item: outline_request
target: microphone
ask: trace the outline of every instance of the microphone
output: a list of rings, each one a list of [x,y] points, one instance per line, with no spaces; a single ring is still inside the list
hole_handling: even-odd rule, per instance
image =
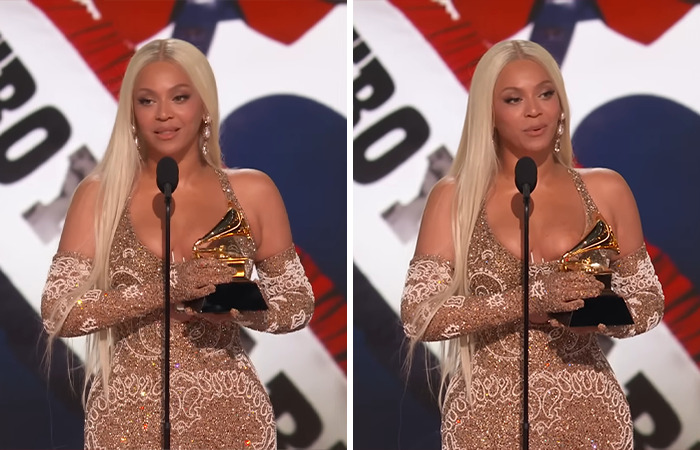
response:
[[[158,188],[168,197],[172,194],[178,185],[179,171],[177,164],[172,157],[167,156],[160,159],[157,165],[156,174]]]
[[[519,191],[525,196],[529,196],[531,192],[535,189],[537,181],[537,167],[533,159],[527,156],[520,158],[516,164],[515,171],[515,184]]]
[[[523,249],[522,268],[523,302],[523,340],[522,344],[523,356],[522,372],[523,398],[522,446],[523,450],[529,450],[529,407],[528,403],[529,391],[529,300],[529,258],[530,254],[529,245],[530,194],[535,188],[537,181],[537,167],[533,159],[527,156],[519,159],[515,168],[515,182],[516,186],[523,196]]]
[[[163,421],[162,425],[163,439],[163,449],[170,450],[170,444],[170,389],[170,272],[171,238],[170,234],[172,193],[177,187],[179,176],[179,170],[176,162],[172,157],[166,156],[159,160],[156,170],[156,178],[157,186],[164,195],[165,213],[163,272],[164,293],[163,297],[164,315],[164,332],[163,336],[164,360],[162,375],[163,394]]]

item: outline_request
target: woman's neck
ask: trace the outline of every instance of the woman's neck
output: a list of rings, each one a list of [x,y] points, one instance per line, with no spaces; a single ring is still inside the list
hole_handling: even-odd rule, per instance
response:
[[[178,166],[178,189],[183,190],[198,185],[199,181],[208,171],[209,166],[203,159],[199,153],[192,151],[181,156],[175,155],[172,156],[175,160]],[[145,165],[143,173],[150,179],[156,179],[157,175],[157,167],[158,163],[163,156],[155,156],[145,161]]]
[[[537,167],[537,185],[546,185],[549,179],[554,176],[562,170],[563,166],[555,161],[552,152],[541,152],[537,154],[527,155],[533,159]],[[498,181],[511,183],[514,189],[516,189],[514,182],[516,165],[520,157],[510,152],[502,152],[499,156],[499,170],[497,176]]]

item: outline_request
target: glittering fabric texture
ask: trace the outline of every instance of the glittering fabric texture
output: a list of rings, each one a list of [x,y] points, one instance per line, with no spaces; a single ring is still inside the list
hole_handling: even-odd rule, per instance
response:
[[[42,315],[46,332],[53,332],[56,328],[56,318],[64,316],[69,309],[70,311],[61,327],[60,335],[66,337],[85,335],[101,329],[119,324],[129,319],[150,313],[162,306],[162,298],[163,292],[162,283],[119,285],[114,290],[105,291],[98,289],[91,289],[77,299],[69,301],[64,298],[65,294],[79,287],[89,276],[92,266],[91,260],[76,253],[68,252],[58,252],[53,258],[42,297]]]
[[[287,333],[303,328],[311,319],[314,308],[314,298],[312,289],[299,258],[293,246],[256,264],[259,277],[257,282],[261,292],[268,306],[267,311],[241,311],[237,321],[244,326],[258,330],[273,333]]]
[[[472,237],[468,259],[469,296],[452,296],[439,309],[429,324],[424,339],[447,339],[469,333],[475,346],[472,362],[471,405],[467,400],[465,381],[461,375],[449,380],[443,407],[441,432],[443,449],[505,449],[520,448],[522,423],[522,321],[521,262],[496,241],[489,228],[483,210]],[[630,411],[623,392],[598,344],[595,333],[576,334],[565,328],[556,328],[546,324],[532,324],[529,333],[529,399],[530,449],[633,449],[633,437]],[[636,325],[621,333],[628,335],[648,330],[660,321],[663,311],[663,295],[644,247],[616,262],[613,289],[630,304]],[[414,319],[419,305],[450,284],[453,270],[449,262],[439,257],[416,257],[411,263],[402,301],[402,316],[405,324]],[[570,171],[585,206],[589,226],[598,211],[578,174]],[[531,265],[530,276],[537,280],[558,269],[557,261]],[[409,337],[417,331],[406,324]]]
[[[635,252],[612,263],[613,273],[611,284],[613,291],[624,298],[634,320],[634,325],[615,327],[610,328],[605,334],[619,338],[630,337],[648,331],[660,323],[663,317],[664,299],[662,288],[644,244]]]
[[[83,296],[82,307],[74,307],[61,331],[66,335],[84,334],[112,326],[115,342],[107,399],[101,377],[94,379],[87,399],[85,423],[85,447],[89,449],[162,449],[162,390],[161,377],[163,312],[161,294],[149,288],[162,284],[161,260],[142,245],[134,234],[126,208],[121,218],[110,255],[111,291]],[[170,401],[171,449],[276,449],[276,432],[273,409],[268,396],[241,344],[239,324],[233,322],[213,323],[196,316],[187,322],[171,321],[170,366]],[[273,292],[266,297],[272,307],[276,302],[281,305],[275,309],[274,321],[265,322],[264,329],[287,327],[289,331],[300,327],[311,315],[309,305],[301,306],[301,291],[308,297],[308,282],[295,264],[299,260],[291,257],[292,250],[277,275],[266,277],[262,266],[258,269],[265,280],[265,292]],[[65,254],[55,257],[44,296],[46,311],[50,310],[52,299],[60,298],[88,276],[91,262],[75,255]],[[241,208],[224,174],[220,174],[222,186],[229,200],[237,208]],[[254,257],[255,248],[251,241],[244,256]],[[294,318],[294,306],[302,312],[303,317]],[[294,272],[296,278],[284,276],[288,268]],[[285,288],[293,291],[285,297]],[[48,329],[56,324],[46,323]]]

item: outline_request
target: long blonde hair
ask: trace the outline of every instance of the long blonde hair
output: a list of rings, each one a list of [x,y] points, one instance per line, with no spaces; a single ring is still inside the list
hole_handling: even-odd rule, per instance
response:
[[[469,295],[469,283],[467,259],[470,247],[470,241],[484,200],[499,167],[494,138],[495,131],[493,101],[494,88],[498,77],[505,66],[514,60],[527,59],[537,62],[546,70],[554,85],[559,97],[561,109],[565,116],[560,152],[554,154],[556,161],[571,168],[573,156],[569,125],[570,112],[562,76],[556,61],[542,46],[529,41],[513,40],[500,42],[488,50],[480,60],[475,70],[468,99],[466,115],[459,147],[448,175],[455,183],[452,211],[452,231],[455,254],[453,279],[447,289],[425,302],[415,316],[414,323],[418,331],[409,348],[409,356],[421,339],[434,315],[451,295]],[[468,398],[471,398],[471,362],[474,348],[469,334],[442,343],[440,363],[440,377],[439,400],[442,407],[445,386],[449,379],[461,370],[466,382]]]
[[[142,167],[141,157],[133,137],[133,92],[136,79],[143,68],[155,61],[170,61],[177,64],[186,72],[200,96],[206,112],[211,120],[211,134],[207,144],[207,153],[204,157],[207,164],[217,169],[222,167],[222,160],[218,129],[219,119],[218,96],[214,74],[204,54],[188,42],[176,39],[153,40],[135,52],[128,65],[121,85],[116,117],[110,139],[103,158],[88,178],[99,181],[98,198],[96,204],[101,207],[95,211],[95,252],[92,269],[87,282],[58,302],[54,312],[57,325],[49,336],[49,344],[56,338],[75,300],[91,289],[110,290],[111,286],[109,271],[109,256],[119,222],[133,189],[135,181]],[[109,395],[108,382],[113,351],[112,329],[104,329],[88,335],[83,400],[86,400],[87,387],[92,377],[102,377],[105,395]]]

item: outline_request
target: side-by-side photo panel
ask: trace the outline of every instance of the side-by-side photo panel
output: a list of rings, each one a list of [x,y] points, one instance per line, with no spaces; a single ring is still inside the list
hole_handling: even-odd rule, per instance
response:
[[[343,1],[266,2],[250,1],[135,1],[13,0],[0,4],[0,200],[4,217],[0,242],[0,421],[3,425],[0,448],[136,448],[347,449],[347,143],[348,5]]]
[[[700,248],[700,211],[694,204],[700,188],[693,171],[700,163],[695,146],[700,123],[700,97],[693,88],[699,63],[689,55],[700,41],[700,8],[684,1],[654,6],[629,5],[629,10],[603,2],[567,2],[355,1],[353,5],[353,444],[363,450],[549,448],[700,449],[700,406],[690,399],[700,396],[700,269],[693,256]]]

